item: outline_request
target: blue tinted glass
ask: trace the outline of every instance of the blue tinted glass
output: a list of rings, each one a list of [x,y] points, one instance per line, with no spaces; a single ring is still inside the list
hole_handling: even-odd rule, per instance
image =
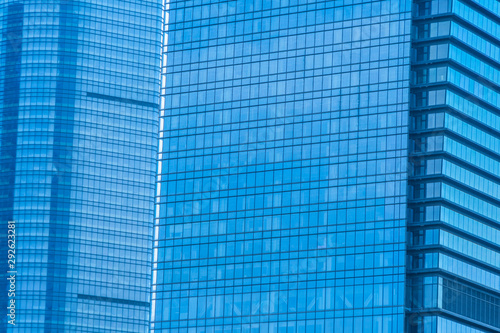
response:
[[[161,1],[44,1],[5,1],[0,4],[0,84],[2,112],[1,141],[1,210],[2,228],[7,228],[7,221],[15,221],[17,238],[16,256],[16,326],[9,326],[9,332],[147,332],[149,324],[152,246],[154,209],[153,204],[156,163],[161,37]],[[1,283],[2,293],[6,292],[6,243],[2,238]],[[5,310],[9,299],[2,294],[0,304],[2,311],[2,326],[6,324]]]
[[[168,48],[163,76],[160,178],[158,185],[156,251],[153,281],[152,326],[155,332],[306,332],[402,332],[404,327],[405,246],[409,95],[411,1],[405,1],[325,1],[235,1],[219,3],[171,1],[169,5]]]
[[[440,1],[419,1],[413,16],[414,34],[414,54],[411,111],[409,203],[407,281],[408,290],[407,305],[409,310],[407,321],[409,332],[483,332],[500,329],[500,320],[497,314],[500,310],[499,227],[500,188],[499,167],[499,145],[498,98],[500,55],[500,43],[495,39],[499,26],[498,2],[485,0],[464,2],[456,0]],[[435,14],[454,13],[458,19],[431,20]],[[462,320],[458,321],[445,317],[444,313],[459,315]],[[425,313],[430,309],[439,309],[432,315]],[[456,41],[442,40],[450,35]]]

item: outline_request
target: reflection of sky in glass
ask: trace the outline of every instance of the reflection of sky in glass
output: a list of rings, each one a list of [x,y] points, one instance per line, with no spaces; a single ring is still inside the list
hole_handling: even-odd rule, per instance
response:
[[[307,5],[261,1],[237,1],[225,3],[188,5],[182,2],[170,2],[168,59],[166,68],[161,150],[158,214],[157,268],[154,272],[153,326],[158,331],[180,331],[184,328],[197,327],[211,331],[254,330],[265,332],[280,330],[353,331],[374,332],[403,331],[405,227],[410,29],[410,1],[385,1],[343,6],[343,2],[314,2]]]
[[[64,331],[107,332],[147,332],[149,316],[150,271],[153,219],[152,197],[154,192],[159,70],[161,3],[156,1],[99,4],[89,1],[21,2],[8,0],[0,9],[3,46],[1,50],[2,64],[2,155],[11,165],[2,164],[2,180],[7,178],[11,199],[2,209],[2,220],[16,220],[17,229],[17,285],[16,302],[17,324],[14,332],[60,332]]]

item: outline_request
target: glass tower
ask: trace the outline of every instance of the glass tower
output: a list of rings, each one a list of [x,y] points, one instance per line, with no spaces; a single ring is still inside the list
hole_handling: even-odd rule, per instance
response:
[[[1,108],[0,213],[2,221],[1,300],[3,333],[5,328],[6,288],[6,237],[7,221],[16,221],[16,266],[17,270],[16,299],[16,326],[8,326],[8,332],[147,332],[150,308],[150,276],[152,249],[160,74],[162,4],[160,0],[125,1],[107,0],[35,0],[25,1],[5,0],[0,3],[0,74]]]
[[[410,154],[407,281],[408,329],[409,333],[462,332],[500,332],[500,2],[488,0],[428,0],[416,1],[413,13]]]
[[[153,271],[152,332],[361,332],[458,333],[500,332],[500,3],[496,0],[407,0],[359,1],[284,0],[186,1],[169,1],[168,49],[164,49],[162,76],[159,173],[157,193]]]
[[[300,0],[172,1],[168,3],[168,50],[164,50],[162,77],[159,168],[156,210],[152,310],[152,332],[403,332],[405,308],[406,248],[411,30],[412,6],[411,0],[369,1],[338,1]]]

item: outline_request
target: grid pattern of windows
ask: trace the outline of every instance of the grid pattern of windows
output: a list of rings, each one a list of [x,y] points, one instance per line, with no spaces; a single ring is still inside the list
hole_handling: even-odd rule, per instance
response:
[[[123,1],[109,0],[39,0],[25,1],[5,0],[0,3],[0,84],[2,112],[1,143],[1,203],[2,229],[8,220],[16,220],[17,244],[16,327],[9,326],[9,332],[147,332],[149,327],[151,270],[160,75],[162,5],[160,0]],[[2,236],[1,274],[5,274],[4,241]]]
[[[168,2],[168,48],[165,52],[162,73],[159,169],[157,195],[153,277],[152,328],[154,332],[371,332],[403,332],[404,301],[408,115],[411,0],[359,1],[284,0],[280,1],[175,1]]]
[[[410,310],[407,318],[408,332],[498,332],[500,325],[498,320],[500,293],[500,176],[500,128],[498,119],[500,82],[500,41],[498,34],[500,19],[498,1],[478,0],[415,1],[413,40],[410,165],[409,198],[409,237],[407,291],[407,305]]]

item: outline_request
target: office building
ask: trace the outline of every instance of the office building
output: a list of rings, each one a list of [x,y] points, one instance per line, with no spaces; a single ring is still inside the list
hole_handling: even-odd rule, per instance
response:
[[[160,75],[162,4],[160,0],[123,1],[67,0],[35,0],[25,1],[5,0],[0,3],[1,50],[0,55],[0,83],[2,115],[1,136],[1,194],[2,238],[1,283],[2,333],[7,326],[7,332],[148,332],[149,326],[152,248]],[[7,256],[7,221],[16,221],[16,325],[7,325],[5,313],[8,301],[6,288]]]
[[[404,328],[408,158],[411,28],[411,1],[292,1],[170,1],[166,62],[162,68],[163,84],[161,96],[160,153],[153,277],[152,332],[402,332]]]
[[[409,205],[408,223],[407,302],[409,310],[407,317],[408,332],[500,332],[500,116],[500,2],[479,0],[469,1],[455,0],[441,1],[419,1],[414,3],[411,93]]]
[[[169,1],[168,43],[162,70],[160,152],[153,276],[152,332],[437,332],[500,332],[500,96],[500,3],[495,0],[280,1]]]

